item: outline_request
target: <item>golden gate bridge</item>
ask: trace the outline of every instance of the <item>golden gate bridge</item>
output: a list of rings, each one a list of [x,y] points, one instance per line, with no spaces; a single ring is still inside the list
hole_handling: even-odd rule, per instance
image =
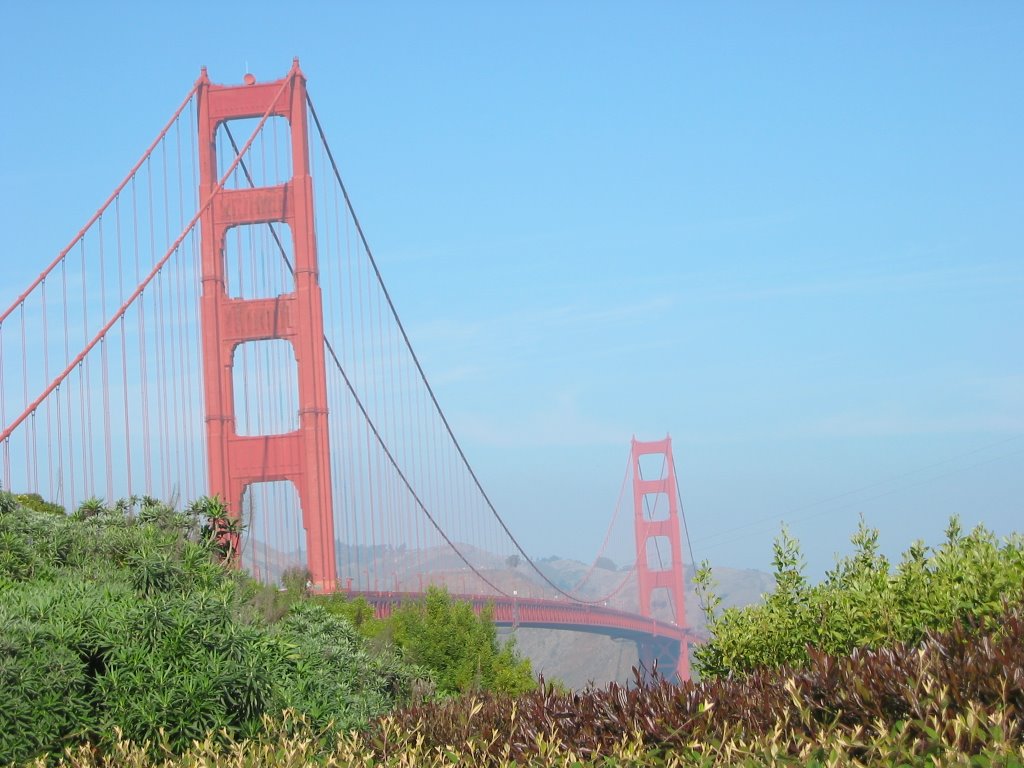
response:
[[[478,607],[490,603],[497,623],[592,632],[636,641],[641,662],[689,678],[681,530],[683,522],[670,439],[632,443],[623,489],[631,485],[635,562],[603,595],[589,585],[594,565],[573,589],[560,584],[528,555],[492,503],[451,428],[391,299],[354,210],[297,60],[285,78],[261,83],[249,74],[241,85],[214,85],[205,70],[147,150],[84,227],[0,316],[0,468],[4,488],[36,492],[72,510],[84,501],[144,494],[174,503],[204,495],[217,495],[243,527],[241,564],[256,578],[276,583],[288,568],[308,568],[312,590],[365,596],[381,614],[439,584]],[[626,589],[638,590],[639,613],[620,609]]]

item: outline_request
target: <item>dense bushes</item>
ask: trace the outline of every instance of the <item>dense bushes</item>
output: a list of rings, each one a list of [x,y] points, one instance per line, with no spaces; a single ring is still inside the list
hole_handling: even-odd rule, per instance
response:
[[[548,687],[515,697],[489,695],[455,698],[444,703],[402,710],[379,720],[371,732],[342,735],[327,745],[318,739],[319,731],[302,721],[275,725],[256,740],[219,744],[211,737],[165,766],[356,766],[596,766],[627,765],[642,768],[681,766],[762,766],[941,765],[1024,766],[1024,614],[1019,604],[997,616],[998,630],[957,624],[949,633],[930,633],[918,647],[903,645],[837,657],[812,652],[805,668],[762,670],[743,677],[674,685],[661,680],[639,686],[570,693]],[[108,765],[151,766],[144,750],[114,744]],[[66,764],[86,768],[97,765],[94,754],[76,752]]]
[[[842,658],[812,651],[804,669],[763,669],[744,677],[674,685],[659,679],[650,685],[568,693],[548,689],[514,698],[488,697],[404,710],[380,725],[364,742],[381,753],[385,738],[400,734],[406,742],[442,752],[449,745],[473,745],[475,764],[542,761],[546,750],[587,760],[615,754],[626,741],[653,766],[674,760],[687,764],[734,764],[751,755],[767,762],[855,759],[867,764],[894,764],[943,755],[1005,752],[1020,754],[1024,716],[1024,610],[1019,604],[994,616],[994,629],[958,624],[946,633],[929,634],[919,646],[901,644],[875,651],[857,651]],[[392,751],[407,748],[391,743]]]
[[[719,612],[707,566],[698,571],[697,586],[704,599],[711,639],[695,651],[698,670],[703,677],[716,677],[786,664],[797,665],[808,662],[811,647],[837,656],[859,648],[876,648],[897,642],[916,643],[929,631],[949,629],[958,621],[979,620],[989,625],[1001,613],[1004,600],[1019,601],[1024,595],[1024,539],[1017,534],[1001,542],[981,526],[965,536],[955,518],[948,525],[944,544],[934,549],[915,542],[894,569],[878,549],[878,531],[862,525],[852,539],[855,553],[842,559],[820,584],[810,586],[804,576],[799,544],[784,531],[774,543],[775,590],[759,605]]]
[[[391,648],[371,655],[365,641],[348,621],[330,614],[322,607],[303,601],[296,604],[282,621],[274,625],[272,634],[292,650],[286,663],[272,672],[281,675],[282,698],[274,714],[286,708],[302,713],[310,724],[320,731],[362,728],[373,718],[391,709],[396,703],[407,699],[414,679],[425,674],[405,663]]]
[[[350,624],[313,605],[296,605],[282,621],[270,627],[256,617],[245,601],[254,588],[237,572],[218,563],[220,545],[206,520],[197,515],[203,504],[184,515],[151,500],[132,500],[109,509],[90,501],[70,517],[28,509],[3,492],[0,501],[0,762],[23,759],[79,741],[90,741],[106,751],[121,734],[129,740],[159,744],[174,753],[212,732],[231,739],[256,735],[263,727],[262,718],[292,707],[306,714],[310,723],[319,729],[363,727],[374,717],[392,708],[410,688],[417,671],[388,649],[372,655]]]
[[[413,694],[444,697],[471,690],[523,691],[535,686],[528,663],[497,643],[493,622],[434,589],[423,603],[401,607],[387,623],[374,619],[368,604],[338,596],[311,599],[304,595],[305,574],[291,574],[287,592],[257,585],[221,562],[235,554],[222,505],[215,499],[202,499],[181,513],[149,498],[123,500],[110,508],[93,498],[69,516],[38,498],[0,494],[0,761],[22,759],[84,740],[108,751],[120,737],[176,753],[213,732],[221,740],[255,736],[265,728],[264,718],[292,709],[320,734],[361,728]]]

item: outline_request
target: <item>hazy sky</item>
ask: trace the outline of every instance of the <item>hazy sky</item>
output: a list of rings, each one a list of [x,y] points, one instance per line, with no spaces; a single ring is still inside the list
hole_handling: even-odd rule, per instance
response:
[[[390,290],[451,422],[494,501],[531,553],[588,557],[597,549],[615,504],[632,438],[672,437],[695,556],[726,565],[768,568],[771,538],[784,519],[804,544],[813,576],[830,565],[863,514],[893,554],[917,537],[935,542],[952,512],[1006,534],[1021,527],[1024,469],[1024,6],[1017,2],[789,3],[436,2],[432,3],[18,3],[5,1],[0,36],[5,108],[0,130],[4,277],[0,303],[7,305],[87,220],[153,138],[206,64],[214,82],[239,83],[247,68],[262,80],[282,77],[296,55]]]

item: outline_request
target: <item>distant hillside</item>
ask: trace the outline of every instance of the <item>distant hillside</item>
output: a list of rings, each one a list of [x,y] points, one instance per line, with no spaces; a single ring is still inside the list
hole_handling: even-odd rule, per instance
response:
[[[635,644],[590,634],[536,629],[519,629],[514,632],[520,652],[532,660],[535,671],[557,678],[576,689],[592,681],[599,686],[612,681],[629,682],[638,659]],[[491,589],[466,568],[464,563],[449,547],[438,547],[408,558],[407,553],[384,548],[349,548],[339,542],[337,546],[338,563],[359,562],[360,568],[377,575],[377,589],[417,592],[424,588],[423,573],[429,573],[431,583],[446,585],[451,593],[487,593]],[[609,595],[607,606],[626,611],[639,612],[636,576],[629,566],[619,567],[607,558],[597,561],[602,568],[565,558],[551,557],[535,561],[545,577],[563,590],[593,600]],[[501,557],[460,542],[460,550],[481,567],[480,573],[509,595],[515,590],[521,596],[551,597],[552,590],[530,566],[518,558]],[[723,607],[742,606],[760,602],[763,594],[772,590],[775,582],[770,574],[756,570],[719,567],[713,569]],[[694,568],[688,567],[684,575],[686,583],[686,623],[700,639],[706,636],[704,617],[692,587]],[[302,552],[274,553],[272,558],[285,566],[303,562]],[[675,621],[667,601],[655,599],[652,607],[657,618]],[[280,579],[272,568],[262,575]],[[261,543],[262,552],[274,551]],[[512,631],[501,630],[506,637]]]
[[[631,669],[639,661],[634,643],[585,633],[520,628],[514,632],[519,650],[532,660],[535,672],[560,679],[572,688],[584,688],[590,681],[600,686],[612,681],[625,683],[632,679]],[[587,577],[588,566],[575,560],[550,559],[540,563],[546,575],[563,588],[571,588],[586,576],[586,581],[576,592],[594,598],[618,588],[616,596],[609,601],[609,606],[630,611],[639,611],[639,601],[635,575],[629,571],[594,568]],[[723,607],[742,606],[760,602],[763,594],[774,589],[774,579],[770,574],[756,570],[715,567],[713,573],[718,585],[716,591],[721,598]],[[692,586],[693,570],[688,568],[686,574],[686,622],[698,637],[706,637],[705,621]],[[659,618],[674,620],[667,603],[655,601],[654,609]]]

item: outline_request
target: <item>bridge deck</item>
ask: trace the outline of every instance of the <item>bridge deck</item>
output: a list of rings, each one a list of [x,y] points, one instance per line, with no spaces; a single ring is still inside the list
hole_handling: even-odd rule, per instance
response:
[[[602,606],[580,604],[568,601],[525,597],[497,597],[479,594],[454,594],[452,598],[469,602],[478,613],[487,605],[492,605],[494,623],[505,626],[547,628],[596,633],[612,637],[640,640],[658,638],[684,643],[693,642],[695,638],[689,628],[663,621]],[[424,599],[426,594],[417,592],[367,591],[353,591],[346,593],[354,597],[362,597],[375,607],[378,617],[387,617],[397,605]]]

